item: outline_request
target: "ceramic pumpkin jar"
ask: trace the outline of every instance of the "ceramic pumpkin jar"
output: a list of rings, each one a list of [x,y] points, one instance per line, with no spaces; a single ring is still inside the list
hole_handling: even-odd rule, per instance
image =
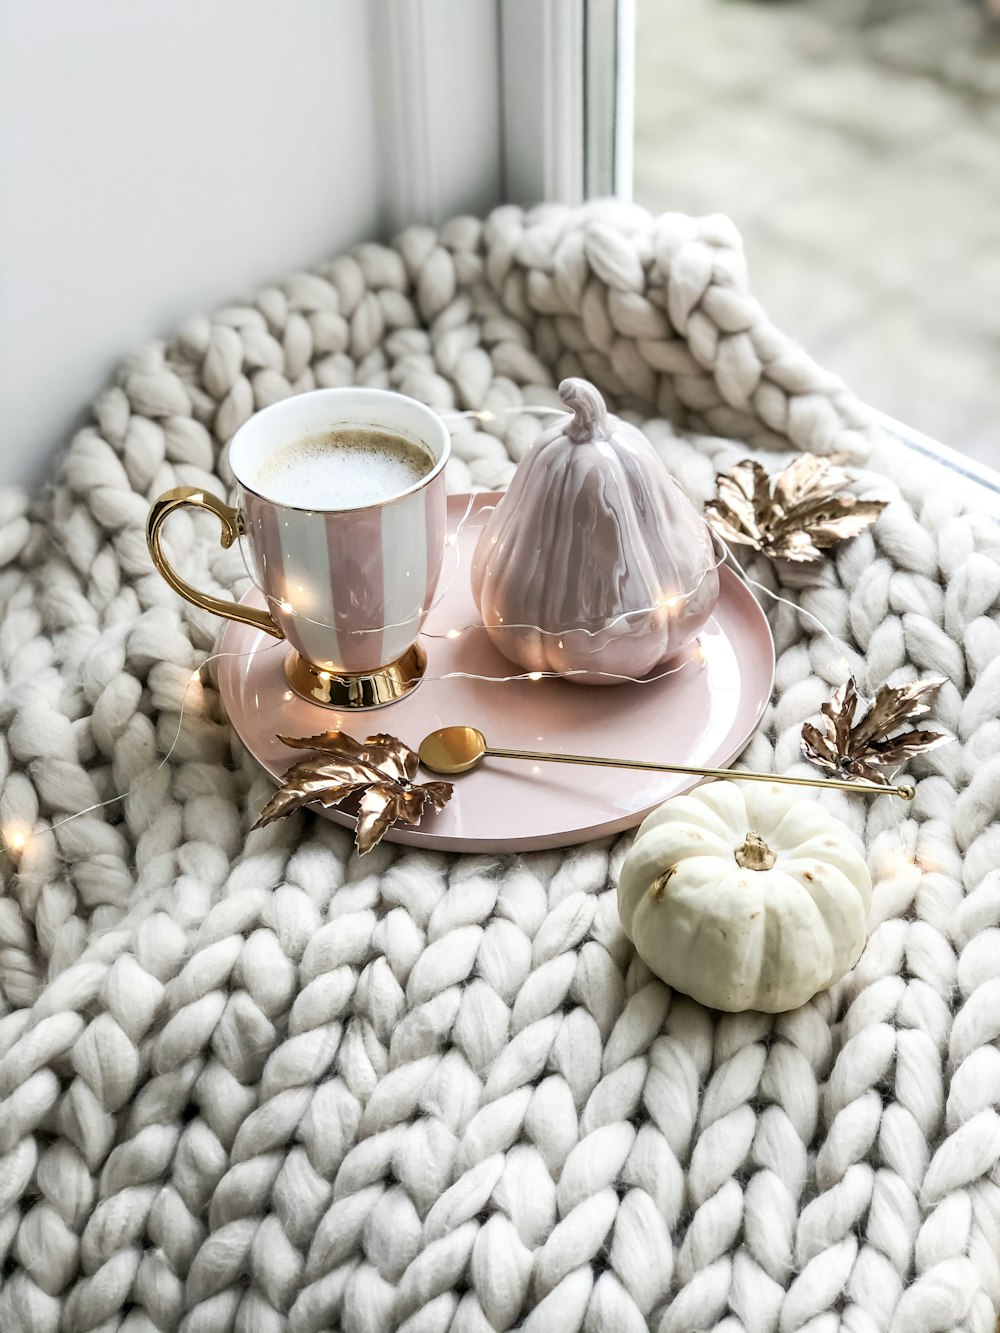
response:
[[[865,946],[872,877],[850,831],[815,800],[802,799],[788,786],[715,781],[668,801],[645,819],[625,859],[617,887],[621,923],[643,961],[668,984],[712,1008],[734,1012],[751,1009],[777,1013],[800,1006],[844,975],[856,962]]]
[[[560,673],[577,682],[614,684],[625,678],[642,678],[690,646],[710,616],[719,596],[718,557],[707,525],[640,430],[608,413],[600,393],[585,380],[567,379],[559,385],[559,395],[571,413],[542,435],[521,462],[508,489],[482,530],[472,562],[472,588],[486,631],[499,652],[526,670]]]

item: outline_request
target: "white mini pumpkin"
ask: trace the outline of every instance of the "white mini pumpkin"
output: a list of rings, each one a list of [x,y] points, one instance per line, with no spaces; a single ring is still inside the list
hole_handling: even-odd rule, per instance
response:
[[[618,905],[623,926],[641,958],[664,981],[707,1006],[732,1012],[751,1010],[782,1012],[799,1006],[843,976],[856,963],[865,945],[871,893],[871,875],[849,829],[815,800],[801,799],[790,786],[714,781],[666,802],[645,819],[625,860],[618,883]]]

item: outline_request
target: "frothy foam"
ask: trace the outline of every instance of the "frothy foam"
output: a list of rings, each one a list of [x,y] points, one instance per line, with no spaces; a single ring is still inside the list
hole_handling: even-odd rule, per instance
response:
[[[345,427],[302,437],[279,448],[260,465],[250,485],[275,503],[306,509],[335,509],[361,507],[379,502],[410,488],[434,468],[434,461],[425,449],[402,436],[366,427]]]

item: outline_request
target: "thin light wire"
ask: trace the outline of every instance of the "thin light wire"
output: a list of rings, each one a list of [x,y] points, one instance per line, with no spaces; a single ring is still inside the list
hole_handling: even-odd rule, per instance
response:
[[[673,604],[690,599],[698,592],[705,579],[726,561],[725,552],[714,564],[703,570],[692,588],[674,591],[660,603],[652,604],[622,612],[593,629],[584,624],[569,626],[560,630],[548,630],[534,623],[526,622],[499,622],[487,624],[479,620],[438,633],[423,631],[423,637],[430,639],[456,639],[471,630],[495,629],[505,632],[516,630],[529,630],[540,635],[543,639],[557,641],[568,635],[584,635],[590,638],[597,638],[609,634],[621,625],[626,625],[631,619],[653,615],[659,612],[668,611]],[[630,676],[621,679],[637,679]],[[559,672],[554,674],[563,675],[568,673]]]
[[[577,625],[558,631],[550,631],[536,624],[524,622],[508,622],[488,627],[505,630],[531,630],[547,639],[556,640],[570,633],[597,638],[634,618],[651,615],[668,608],[672,602],[693,598],[709,574],[718,569],[732,554],[722,541],[715,546],[715,535],[701,519],[717,554],[715,563],[702,570],[693,586],[674,590],[665,602],[631,609],[623,612],[592,630],[588,625]],[[453,532],[448,535],[446,546],[455,552],[454,566],[444,586],[439,585],[430,604],[402,620],[388,624],[354,630],[351,635],[381,634],[386,630],[408,627],[437,608],[449,594],[463,564],[457,548],[462,533],[472,517],[480,493],[470,494],[465,510]],[[480,620],[439,632],[421,630],[422,638],[434,640],[456,639],[470,630],[485,628]],[[281,600],[268,593],[256,580],[244,554],[244,565],[250,578],[269,606],[283,609]],[[294,610],[296,618],[321,628],[335,628],[330,621],[313,618],[298,610]],[[495,511],[499,500],[493,504],[481,504],[474,517],[479,518]],[[634,677],[621,676],[622,681],[638,680]],[[617,673],[591,673],[613,675]],[[482,677],[489,680],[500,678]]]
[[[408,627],[437,608],[449,593],[462,567],[461,553],[458,549],[458,539],[469,521],[479,493],[472,493],[453,533],[449,533],[446,543],[446,553],[453,550],[455,557],[453,567],[444,585],[439,582],[433,598],[427,607],[417,609],[409,616],[399,621],[375,627],[363,628],[351,631],[352,635],[381,634],[388,630]],[[253,585],[264,598],[269,607],[287,611],[288,604],[268,593],[257,581],[246,559],[245,553],[241,543],[240,549],[246,571]],[[297,619],[324,629],[337,628],[334,622],[312,618],[296,608],[293,613]],[[482,505],[479,513],[492,512],[496,505]]]
[[[689,666],[701,666],[706,660],[700,646],[697,653],[686,657],[684,661],[673,667],[655,675],[648,675],[641,678],[618,673],[599,671],[586,668],[575,668],[564,671],[534,671],[504,676],[486,676],[476,673],[457,670],[445,672],[437,676],[425,676],[424,680],[441,681],[451,679],[467,679],[489,684],[501,684],[519,682],[536,682],[542,680],[556,680],[581,675],[589,677],[600,676],[617,683],[627,683],[639,685],[651,685],[683,670]]]
[[[560,679],[577,675],[601,676],[624,683],[651,684],[661,681],[693,664],[702,665],[706,659],[700,645],[697,652],[664,672],[642,678],[581,668],[564,671],[524,672],[506,676],[485,676],[474,672],[452,671],[436,676],[425,676],[425,680],[468,679],[494,684]],[[169,748],[155,769],[142,780],[123,793],[93,804],[27,836],[32,837],[45,832],[51,832],[78,818],[126,799],[151,781],[169,761],[180,739],[190,690],[204,667],[221,658],[250,656],[283,646],[280,641],[242,653],[216,653],[206,659],[192,676],[182,697],[176,732]],[[812,622],[833,644],[839,655],[839,664],[850,672],[851,666],[836,635],[813,613],[796,602],[777,593],[751,576],[738,561],[728,543],[717,534],[712,534],[725,552],[717,564],[728,563],[745,583]],[[521,404],[505,408],[438,412],[443,419],[474,419],[487,423],[510,415],[570,415],[565,408],[536,404]],[[455,565],[444,587],[439,588],[431,605],[419,614],[426,614],[438,606],[449,593],[462,564],[456,549]],[[425,633],[423,637],[440,640],[456,638],[483,625],[470,624],[438,634]],[[475,496],[471,495],[450,543],[453,548],[472,512]],[[906,851],[901,811],[894,810],[898,836],[905,857]],[[542,634],[548,633],[538,625],[504,625],[504,629],[530,629]],[[616,622],[638,614],[649,614],[658,608],[650,606],[642,612],[632,611],[617,617]],[[586,633],[600,634],[614,626],[608,624],[595,632],[579,626]],[[401,627],[411,621],[402,621],[395,625],[379,627],[379,631]],[[261,590],[244,558],[247,572],[255,586]],[[321,626],[327,622],[301,618]],[[23,844],[14,854],[19,858],[23,850]],[[277,601],[263,593],[269,603]]]
[[[722,563],[728,563],[739,578],[748,584],[761,591],[773,600],[787,606],[800,615],[812,621],[818,628],[832,643],[840,655],[840,664],[850,671],[851,663],[844,653],[839,639],[818,617],[800,604],[780,595],[748,574],[745,569],[736,558],[731,548],[720,535],[715,534],[717,539],[725,549],[727,558]]]
[[[789,607],[797,613],[813,622],[834,646],[839,655],[840,663],[849,673],[852,669],[849,659],[845,656],[839,639],[816,615],[792,600],[782,596],[750,576],[737,559],[729,544],[719,535],[715,534],[721,545],[725,548],[729,563],[737,576],[775,601]],[[908,852],[904,830],[905,814],[893,801],[890,805],[896,826],[896,833],[899,840],[902,860],[907,864],[915,864],[915,860]],[[895,785],[904,766],[899,764],[888,776],[889,783]]]
[[[7,852],[16,863],[20,861],[29,842],[46,834],[53,834],[62,827],[88,814],[104,809],[127,799],[147,786],[169,762],[180,740],[192,690],[196,684],[203,684],[200,673],[214,662],[224,659],[255,657],[288,646],[282,641],[257,646],[245,652],[217,652],[204,659],[190,675],[180,702],[175,733],[168,748],[152,771],[120,793],[101,801],[96,802],[42,827],[20,829],[5,838]],[[443,673],[439,676],[426,676],[424,680],[470,679],[488,683],[536,682],[542,679],[560,679],[566,675],[587,674],[581,670],[568,672],[531,672],[499,677],[489,677],[469,672],[455,671]],[[595,672],[589,674],[610,676],[625,683],[648,684],[682,670],[687,666],[699,662],[699,658],[689,658],[679,665],[654,677],[638,678]]]
[[[502,416],[515,415],[573,415],[564,407],[556,407],[537,405],[521,405],[514,407],[495,409],[485,409],[457,411],[439,411],[438,415],[444,419],[461,419],[472,418],[488,423]]]
[[[201,679],[201,672],[213,662],[227,658],[243,658],[258,655],[286,645],[280,641],[257,647],[247,652],[217,652],[206,658],[190,676],[180,702],[176,731],[168,749],[154,769],[139,781],[130,785],[126,791],[86,807],[40,828],[27,830],[22,834],[23,840],[19,847],[7,847],[18,860],[23,854],[26,843],[45,834],[50,834],[85,815],[103,809],[128,798],[148,785],[168,763],[180,739],[188,703],[188,697],[194,685],[204,683]]]

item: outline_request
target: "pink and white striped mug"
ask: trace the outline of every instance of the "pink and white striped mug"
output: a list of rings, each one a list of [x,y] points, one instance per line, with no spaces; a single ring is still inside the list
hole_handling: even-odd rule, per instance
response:
[[[352,387],[311,391],[279,401],[255,414],[235,434],[229,446],[229,464],[238,484],[235,508],[208,493],[187,486],[168,491],[155,502],[147,520],[147,541],[154,564],[170,585],[190,602],[221,616],[248,623],[292,646],[285,670],[291,687],[308,699],[339,708],[376,707],[414,689],[423,674],[425,655],[416,640],[433,597],[442,562],[446,527],[445,467],[450,451],[450,436],[440,417],[418,401],[389,391]],[[416,483],[371,505],[306,510],[270,499],[259,477],[263,463],[290,441],[346,426],[360,426],[402,436],[424,448],[433,465]],[[267,610],[229,602],[193,588],[168,563],[161,546],[161,526],[170,513],[184,505],[210,510],[221,520],[223,547],[242,537],[249,572],[267,601]]]

